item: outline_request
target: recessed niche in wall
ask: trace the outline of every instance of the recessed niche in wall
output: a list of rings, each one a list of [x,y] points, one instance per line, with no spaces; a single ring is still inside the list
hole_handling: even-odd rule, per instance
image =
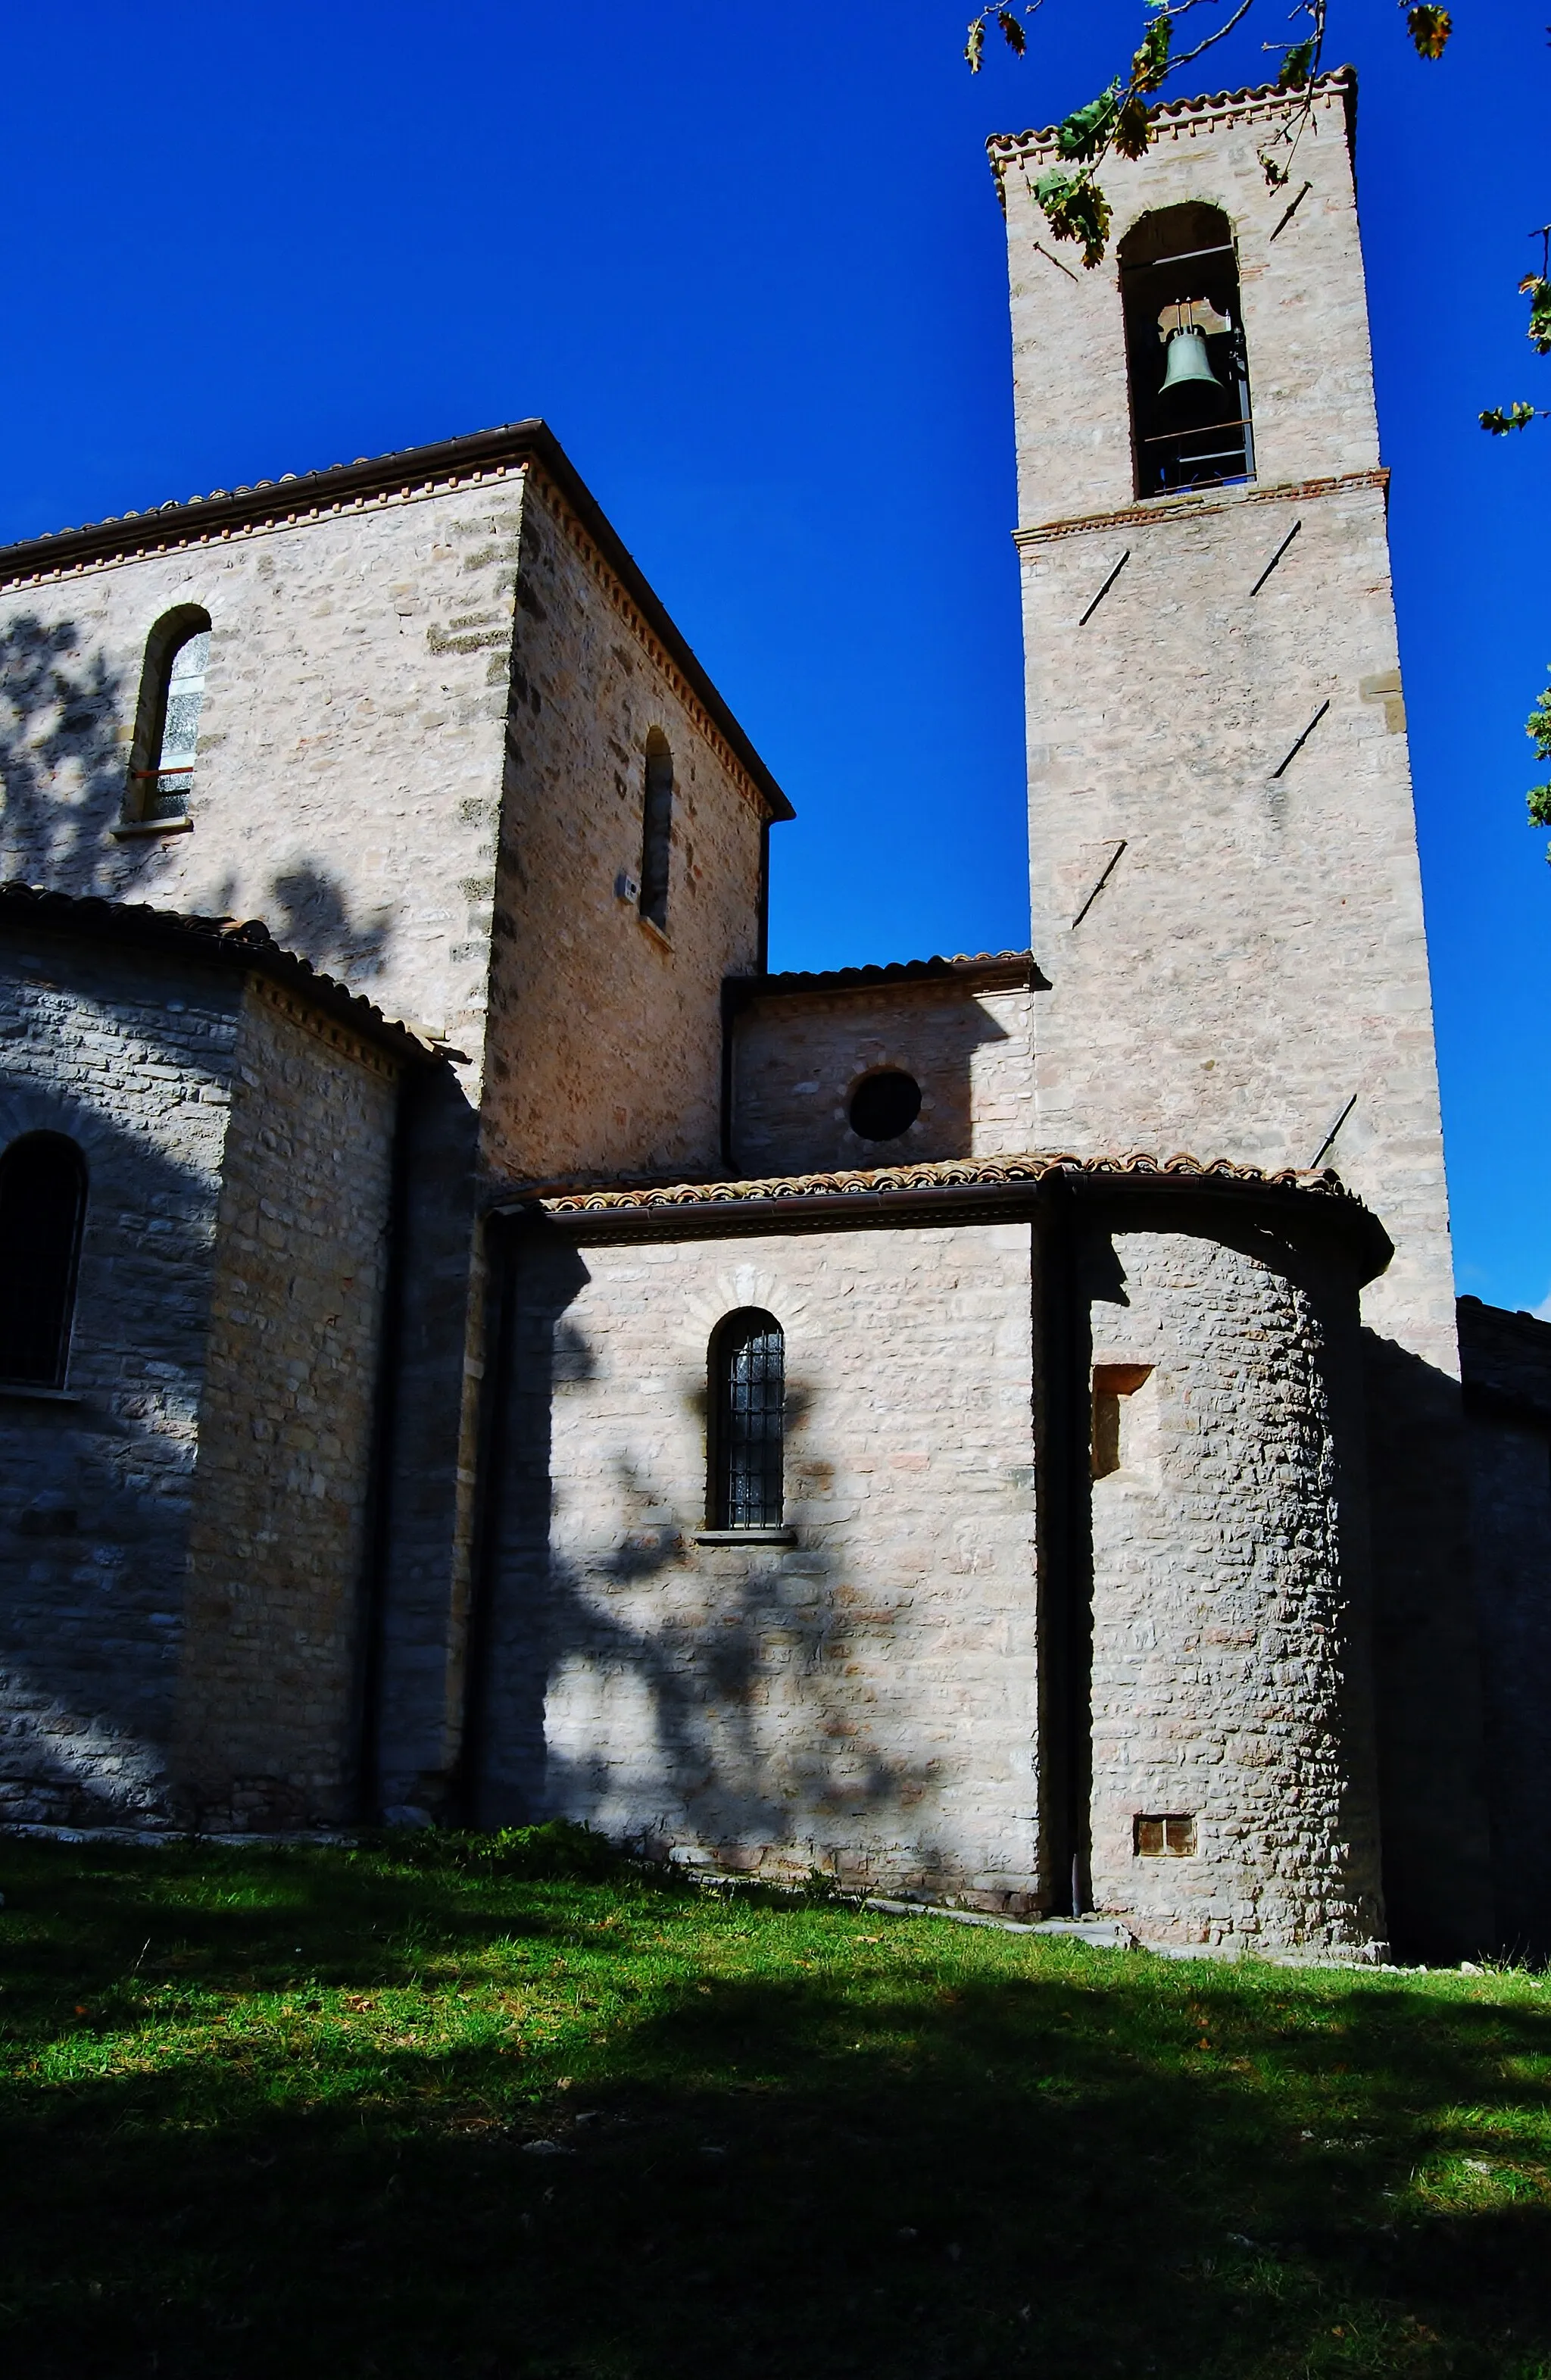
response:
[[[1133,1818],[1133,1848],[1137,1857],[1182,1857],[1194,1855],[1196,1848],[1195,1820],[1193,1815],[1138,1815]]]
[[[1143,1364],[1096,1364],[1093,1374],[1092,1427],[1092,1476],[1097,1480],[1121,1469],[1124,1460],[1121,1411],[1122,1401],[1129,1398],[1151,1378],[1154,1366]]]
[[[849,1110],[850,1127],[860,1138],[877,1143],[900,1137],[915,1122],[922,1106],[922,1088],[913,1076],[900,1069],[881,1069],[864,1077],[852,1095]]]

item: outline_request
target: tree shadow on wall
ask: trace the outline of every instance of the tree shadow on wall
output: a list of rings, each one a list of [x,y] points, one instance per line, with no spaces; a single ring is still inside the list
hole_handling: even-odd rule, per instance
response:
[[[553,1553],[551,1445],[555,1394],[591,1378],[593,1358],[564,1313],[588,1275],[576,1250],[534,1232],[522,1242],[506,1440],[501,1458],[495,1574],[476,1752],[479,1821],[495,1825],[564,1813],[662,1848],[687,1831],[735,1865],[760,1846],[782,1846],[798,1864],[823,1862],[858,1876],[856,1840],[877,1831],[897,1846],[890,1865],[948,1881],[954,1864],[927,1835],[911,1832],[943,1779],[939,1760],[886,1755],[871,1744],[854,1667],[895,1624],[873,1599],[856,1615],[837,1585],[835,1557],[821,1548],[733,1549],[685,1547],[683,1521],[634,1460],[616,1456],[611,1497],[616,1526],[582,1561]],[[788,1384],[788,1426],[806,1403],[800,1381]]]
[[[108,828],[123,814],[128,747],[120,741],[122,675],[109,668],[101,651],[84,656],[80,629],[71,621],[50,623],[25,613],[0,631],[0,783],[4,795],[4,873],[86,894],[100,888],[113,847],[104,842]]]
[[[128,753],[123,674],[110,668],[100,650],[85,654],[81,628],[73,621],[46,622],[30,613],[15,619],[0,634],[0,837],[5,847],[0,877],[18,877],[79,896],[111,891],[123,898],[125,860],[137,861],[135,895],[153,894],[167,850],[154,838],[125,847],[110,841],[110,831],[124,816]],[[341,880],[320,863],[300,858],[279,868],[245,913],[261,916],[280,944],[350,983],[370,981],[383,971],[393,929],[389,909],[357,910]],[[207,912],[231,916],[238,897],[237,879],[230,874],[200,901]]]
[[[216,1184],[152,1137],[60,1091],[51,1075],[30,1071],[24,1047],[7,1045],[0,1070],[0,1148],[25,1131],[67,1133],[83,1150],[89,1181],[64,1402],[12,1395],[0,1402],[0,1816],[72,1826],[161,1822],[178,1815],[169,1774],[176,1667],[188,1628],[185,1529],[193,1446],[183,1427],[200,1402]],[[159,971],[141,990],[135,1031],[151,1053],[193,1086],[202,1071],[190,1047],[157,1041],[158,1003],[170,989],[187,994],[187,980]],[[54,973],[67,980],[73,943],[38,938]],[[102,989],[88,961],[82,979]]]
[[[376,978],[382,972],[392,935],[391,911],[382,907],[370,915],[356,913],[341,882],[319,865],[302,863],[285,868],[271,879],[262,911],[277,941],[308,959],[321,971],[338,975],[352,985]]]
[[[392,912],[383,906],[369,914],[356,910],[342,881],[321,863],[298,859],[273,873],[257,897],[241,887],[236,873],[227,872],[209,897],[211,908],[220,915],[255,915],[267,926],[278,945],[307,959],[315,968],[355,987],[382,974],[393,938]]]

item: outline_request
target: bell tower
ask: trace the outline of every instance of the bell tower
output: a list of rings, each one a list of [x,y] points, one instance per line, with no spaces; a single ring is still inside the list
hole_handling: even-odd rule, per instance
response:
[[[1474,1644],[1452,1264],[1428,970],[1352,167],[1355,79],[1349,69],[1320,79],[1286,187],[1269,189],[1259,154],[1298,101],[1267,89],[1157,106],[1145,156],[1105,161],[1102,182],[1114,208],[1110,254],[1095,271],[1051,237],[1033,185],[1060,158],[1053,131],[991,140],[1008,224],[1026,676],[1033,945],[1051,989],[1037,1002],[1033,1145],[1045,1149],[1188,1151],[1274,1169],[1332,1164],[1385,1222],[1397,1253],[1364,1295],[1387,1885],[1396,1936],[1437,1943],[1490,1934],[1469,1877],[1484,1874]]]

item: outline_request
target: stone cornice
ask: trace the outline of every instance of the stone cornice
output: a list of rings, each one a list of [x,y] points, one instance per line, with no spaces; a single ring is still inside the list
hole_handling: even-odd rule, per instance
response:
[[[1161,103],[1148,110],[1149,146],[1187,139],[1229,124],[1267,123],[1285,118],[1304,103],[1306,93],[1282,91],[1275,86],[1262,86]],[[987,141],[988,153],[1000,188],[1009,167],[1060,163],[1059,125],[1020,133],[993,135]],[[1315,104],[1345,106],[1349,143],[1352,139],[1357,84],[1354,67],[1344,67],[1321,76],[1312,88]]]
[[[543,491],[544,508],[551,523],[588,570],[617,619],[645,650],[733,780],[757,812],[773,822],[791,820],[796,813],[718,697],[714,712],[708,698],[709,682],[681,638],[670,643],[617,572],[609,565],[585,524],[548,477],[535,477],[533,486]],[[667,619],[660,605],[655,607],[660,620]]]
[[[226,543],[343,515],[398,506],[455,491],[525,480],[530,471],[545,485],[565,524],[568,540],[584,556],[614,608],[655,650],[732,770],[772,821],[794,816],[791,805],[552,433],[542,421],[529,420],[373,458],[196,498],[0,548],[0,590],[29,589],[191,546]]]
[[[1387,467],[1376,468],[1293,482],[1247,486],[1209,496],[1172,496],[1137,501],[1128,506],[1096,515],[1066,517],[1013,530],[1013,541],[1023,554],[1058,540],[1097,531],[1134,528],[1198,518],[1247,506],[1275,503],[1313,502],[1324,497],[1368,490],[1387,491],[1390,476]]]
[[[248,979],[252,996],[334,1052],[344,1055],[369,1071],[395,1081],[402,1071],[402,1061],[343,1025],[313,1001],[309,1000],[263,974],[254,973]]]

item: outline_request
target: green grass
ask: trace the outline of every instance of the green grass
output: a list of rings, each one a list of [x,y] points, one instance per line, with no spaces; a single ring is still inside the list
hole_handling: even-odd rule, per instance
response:
[[[1203,2380],[1388,2374],[1551,2380],[1551,1985],[1524,1973],[1373,1975],[1170,1962],[819,1904],[726,1902],[550,1848],[423,1838],[365,1850],[127,1850],[0,1842],[0,2372],[122,2380],[146,2375],[523,2375],[523,2380],[827,2380],[827,2375],[1152,2374]]]

